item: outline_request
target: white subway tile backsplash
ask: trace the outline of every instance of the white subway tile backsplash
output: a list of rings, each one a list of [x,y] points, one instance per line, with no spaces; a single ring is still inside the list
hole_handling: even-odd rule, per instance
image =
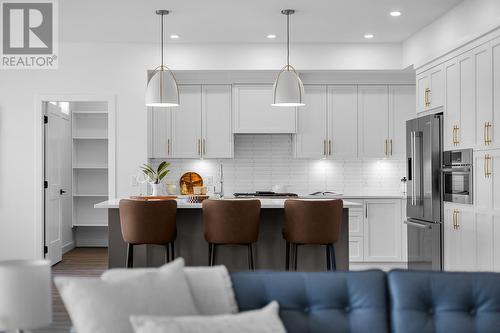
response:
[[[294,159],[293,153],[292,135],[235,135],[235,159],[223,159],[225,188],[226,195],[236,192],[251,192],[259,190],[270,190],[272,185],[277,184],[289,185],[289,191],[301,194],[327,190],[341,192],[347,195],[399,195],[401,187],[400,179],[405,175],[405,160],[357,160],[353,161],[335,160],[314,160]],[[180,177],[184,172],[193,171],[198,172],[203,177],[213,177],[214,182],[217,182],[218,160],[210,160],[172,159],[167,180],[177,183]],[[152,160],[152,164],[157,164],[161,160]]]

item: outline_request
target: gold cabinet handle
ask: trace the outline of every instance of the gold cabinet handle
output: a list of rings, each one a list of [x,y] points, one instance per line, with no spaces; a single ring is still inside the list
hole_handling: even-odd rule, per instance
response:
[[[201,141],[202,140],[198,139],[198,143],[197,147],[198,155],[201,155]]]
[[[425,89],[424,102],[426,107],[429,107],[431,103],[429,98],[430,92],[431,94],[431,90],[428,88]]]
[[[458,145],[460,142],[460,132],[459,128],[460,129],[458,125],[456,127],[456,144]]]
[[[393,153],[393,148],[392,141],[394,140],[390,139],[389,141],[390,147],[390,154],[392,157]]]
[[[387,147],[387,139],[385,139],[384,144],[385,155],[387,156],[388,152]]]
[[[456,210],[453,210],[453,215],[452,219],[453,225],[453,229],[456,230]]]
[[[454,124],[452,132],[452,142],[454,146],[456,144],[456,140],[455,135],[456,127]]]
[[[483,133],[483,137],[484,145],[488,145],[487,132],[487,126],[488,122],[485,122],[484,124]]]
[[[490,167],[491,155],[487,154],[486,154],[484,158],[484,172],[485,178],[489,178],[491,175]]]
[[[489,122],[487,122],[486,125],[486,144],[488,144],[488,145],[492,143],[492,141],[490,135],[490,129],[492,126],[493,125]]]
[[[206,155],[206,139],[203,139],[202,145],[203,149],[203,155]]]
[[[324,140],[323,145],[323,155],[326,156],[327,154],[327,147],[326,149],[327,145],[327,140]]]
[[[170,155],[170,139],[167,139],[167,155]]]
[[[459,216],[459,212],[460,214],[459,210],[456,210],[456,230],[459,230],[460,229]]]
[[[331,140],[327,141],[330,143],[328,143],[329,149],[329,155],[332,155],[332,141]]]

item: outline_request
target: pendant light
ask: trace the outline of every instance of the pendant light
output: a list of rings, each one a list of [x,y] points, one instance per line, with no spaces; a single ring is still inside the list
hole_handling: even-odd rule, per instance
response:
[[[176,80],[172,72],[168,67],[164,65],[164,17],[169,14],[169,10],[157,10],[156,14],[161,16],[161,65],[155,68],[153,72],[148,72],[148,79],[146,93],[146,106],[155,107],[173,107],[179,105],[179,92]]]
[[[273,87],[273,106],[279,106],[292,107],[303,106],[305,105],[303,100],[304,96],[304,87],[302,82],[292,65],[290,65],[290,15],[294,14],[296,10],[290,9],[281,10],[282,15],[286,15],[287,33],[287,52],[286,65],[280,70]]]

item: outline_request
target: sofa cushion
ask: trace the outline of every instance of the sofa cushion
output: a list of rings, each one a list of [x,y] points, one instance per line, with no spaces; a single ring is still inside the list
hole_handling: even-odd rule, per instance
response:
[[[285,272],[264,272],[239,272],[231,275],[236,298],[240,311],[246,311],[261,308],[275,299],[280,305],[280,316],[288,332],[354,332],[389,332],[386,294],[386,284],[384,272],[378,271],[352,272],[311,272],[307,273]]]
[[[433,332],[437,333],[452,332],[456,333],[463,332],[500,332],[500,274],[490,273],[461,273],[400,271],[391,271],[388,276],[391,301],[391,323],[393,332],[417,333]]]

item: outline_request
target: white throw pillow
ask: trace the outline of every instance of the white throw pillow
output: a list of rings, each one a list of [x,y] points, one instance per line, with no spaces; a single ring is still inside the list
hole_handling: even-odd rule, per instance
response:
[[[54,279],[77,333],[122,333],[133,332],[129,319],[130,315],[168,315],[172,316],[187,315],[197,315],[198,313],[184,273],[184,260],[180,258],[159,269],[139,275],[135,275],[115,281],[97,278],[58,277]]]
[[[236,332],[245,333],[287,333],[279,316],[279,306],[277,302],[273,301],[264,308],[257,310],[248,311],[236,314],[231,314],[212,316],[192,316],[170,317],[140,316],[131,316],[131,320],[135,333],[195,333],[199,332],[208,333],[232,333]]]
[[[191,290],[191,292],[200,315],[208,315],[229,314],[238,312],[238,308],[234,293],[230,276],[225,266],[220,265],[211,267],[185,267],[184,272]],[[139,276],[145,273],[158,270],[162,268],[138,268],[136,269],[112,269],[103,273],[101,277],[103,280],[116,281],[133,276]]]

